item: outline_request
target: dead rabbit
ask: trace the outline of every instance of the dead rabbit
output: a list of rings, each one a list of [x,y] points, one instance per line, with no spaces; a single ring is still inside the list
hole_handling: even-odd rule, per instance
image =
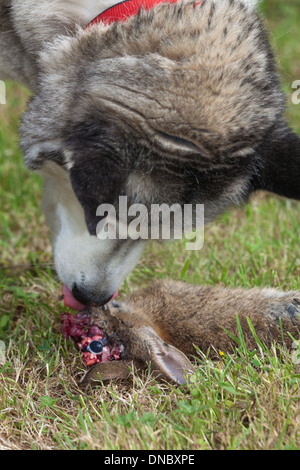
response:
[[[104,333],[98,342],[89,338],[88,352],[96,357],[103,348],[103,359],[89,370],[82,380],[82,385],[119,378],[123,379],[129,376],[132,362],[137,369],[146,368],[151,362],[151,369],[164,378],[181,384],[186,382],[195,369],[189,358],[198,355],[195,346],[212,357],[217,357],[219,350],[230,354],[237,345],[232,336],[238,337],[238,328],[237,315],[242,329],[246,345],[249,349],[257,349],[258,345],[249,326],[250,321],[260,341],[269,347],[275,342],[290,348],[294,340],[299,339],[300,325],[300,292],[283,292],[273,289],[231,289],[190,285],[182,282],[159,281],[129,296],[122,302],[112,301],[108,307],[96,307],[80,313],[81,318],[86,318],[90,325],[97,326]]]

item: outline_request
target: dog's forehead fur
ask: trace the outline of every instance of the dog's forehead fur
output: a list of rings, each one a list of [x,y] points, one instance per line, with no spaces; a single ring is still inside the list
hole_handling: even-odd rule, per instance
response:
[[[100,25],[91,29],[79,30],[75,36],[59,38],[46,48],[41,55],[41,78],[37,93],[23,119],[22,142],[28,165],[32,168],[38,167],[48,158],[57,158],[56,152],[63,148],[65,140],[79,124],[92,117],[97,121],[99,115],[119,128],[126,129],[133,138],[138,138],[146,147],[181,157],[182,152],[172,141],[163,139],[165,134],[186,139],[198,149],[198,165],[208,157],[212,165],[214,158],[218,164],[225,158],[247,155],[256,146],[282,113],[284,103],[266,36],[256,11],[251,8],[254,2],[242,3],[238,0],[206,1],[195,7],[194,2],[185,2],[174,5],[161,5],[153,11],[143,12],[122,24],[116,23],[108,27]],[[68,152],[61,161],[72,166],[72,155]]]

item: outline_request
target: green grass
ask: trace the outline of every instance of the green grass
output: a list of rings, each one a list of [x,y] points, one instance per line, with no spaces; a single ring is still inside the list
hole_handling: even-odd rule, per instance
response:
[[[219,362],[212,362],[199,353],[198,371],[191,386],[179,387],[156,382],[149,373],[139,376],[134,373],[129,383],[113,383],[83,392],[77,385],[84,370],[75,347],[61,338],[59,316],[63,309],[60,299],[61,287],[53,268],[47,229],[40,211],[41,179],[25,170],[18,146],[18,118],[25,106],[28,93],[11,82],[7,86],[8,105],[0,107],[0,170],[1,176],[0,199],[1,254],[0,263],[0,338],[6,345],[6,362],[0,363],[0,448],[21,449],[295,449],[300,447],[299,378],[289,353],[283,349],[247,351],[240,336],[236,355],[223,355]],[[286,289],[298,289],[300,277],[299,248],[299,225],[300,207],[298,203],[259,193],[248,205],[225,214],[205,230],[205,247],[199,252],[186,252],[181,242],[160,245],[152,244],[135,270],[122,288],[121,295],[154,279],[171,278],[199,284],[235,286],[270,286]],[[298,1],[267,0],[262,6],[272,33],[272,42],[277,54],[284,87],[288,97],[288,117],[295,130],[300,133],[299,106],[291,105],[292,82],[300,77],[300,32],[298,23],[299,11]]]

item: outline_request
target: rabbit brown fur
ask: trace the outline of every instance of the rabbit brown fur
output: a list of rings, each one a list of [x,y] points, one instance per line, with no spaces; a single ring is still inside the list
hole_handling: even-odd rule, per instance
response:
[[[260,341],[269,347],[275,342],[291,347],[293,340],[299,338],[300,326],[300,292],[283,292],[272,289],[231,289],[190,285],[182,282],[164,281],[153,283],[148,287],[129,296],[122,302],[112,302],[109,309],[95,308],[90,311],[92,321],[105,331],[112,342],[120,342],[124,347],[121,360],[94,366],[86,375],[81,383],[85,384],[114,378],[126,378],[129,374],[129,366],[133,362],[137,368],[145,368],[149,364],[164,377],[180,383],[186,382],[188,375],[194,372],[194,367],[187,357],[198,355],[195,346],[206,354],[208,350],[211,357],[218,357],[217,351],[232,352],[236,344],[228,332],[238,338],[238,317],[243,333],[246,346],[251,349],[258,348],[257,342],[250,330],[248,319],[250,320]]]

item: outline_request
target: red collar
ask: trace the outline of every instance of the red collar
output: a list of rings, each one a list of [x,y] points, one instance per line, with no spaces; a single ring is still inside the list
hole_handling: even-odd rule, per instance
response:
[[[142,7],[146,10],[152,9],[157,5],[161,3],[175,3],[179,0],[125,0],[119,3],[118,3],[107,9],[101,13],[88,24],[86,28],[88,28],[93,25],[103,22],[108,25],[116,21],[122,22],[127,20],[128,18],[137,14]]]

